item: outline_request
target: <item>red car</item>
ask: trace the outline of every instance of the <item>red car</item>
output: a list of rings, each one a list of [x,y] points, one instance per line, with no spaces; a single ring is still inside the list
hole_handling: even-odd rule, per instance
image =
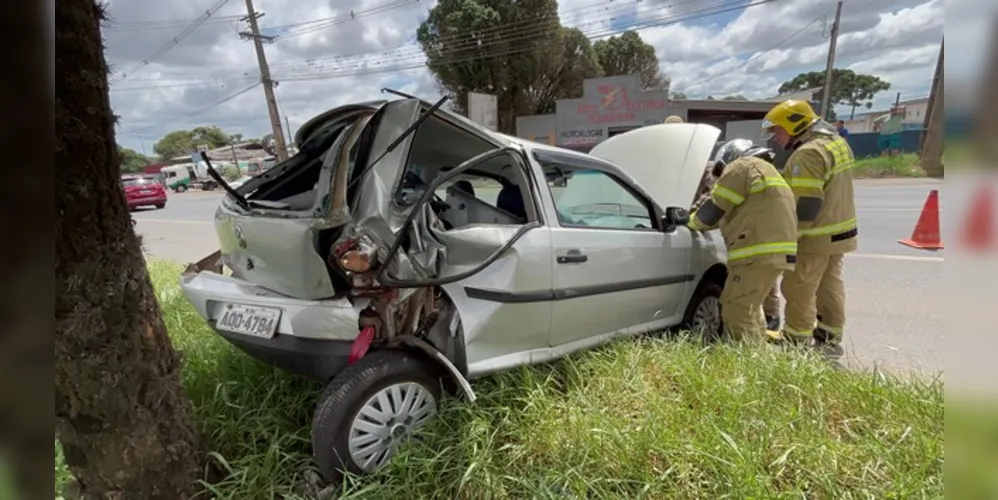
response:
[[[165,189],[162,185],[155,177],[149,176],[130,176],[123,177],[121,181],[125,196],[130,210],[133,210],[141,206],[154,206],[158,209],[164,208],[167,201],[167,194]]]

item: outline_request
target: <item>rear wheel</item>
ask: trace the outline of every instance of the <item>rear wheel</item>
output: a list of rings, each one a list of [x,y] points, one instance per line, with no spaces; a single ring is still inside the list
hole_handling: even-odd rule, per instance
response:
[[[688,305],[681,328],[697,335],[708,342],[718,340],[722,327],[719,298],[723,290],[722,286],[712,281],[704,281],[698,288]]]
[[[160,203],[162,204],[156,204],[154,208],[161,209],[165,208],[166,204],[164,203]]]
[[[405,440],[434,417],[442,394],[438,366],[415,353],[403,350],[387,349],[370,353],[342,371],[331,381],[321,397],[313,418],[312,443],[315,461],[324,479],[328,482],[338,481],[345,470],[355,474],[373,473],[384,466]]]

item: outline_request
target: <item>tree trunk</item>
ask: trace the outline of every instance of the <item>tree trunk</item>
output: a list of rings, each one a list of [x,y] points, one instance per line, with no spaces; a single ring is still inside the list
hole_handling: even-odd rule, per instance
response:
[[[104,8],[93,0],[63,0],[55,10],[56,40],[55,108],[56,218],[55,241],[55,399],[56,435],[63,445],[65,457],[84,498],[182,499],[193,493],[199,473],[197,440],[190,402],[181,385],[180,361],[169,340],[120,185],[120,169],[108,92],[107,71],[100,31]]]

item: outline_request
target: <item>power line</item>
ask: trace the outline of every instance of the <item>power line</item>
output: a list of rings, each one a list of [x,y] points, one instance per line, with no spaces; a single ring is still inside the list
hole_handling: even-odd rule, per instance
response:
[[[269,28],[265,29],[270,32],[277,30],[301,26],[302,29],[275,35],[279,38],[291,38],[318,31],[334,26],[346,23],[360,18],[382,13],[419,2],[419,0],[391,0],[389,1],[363,9],[355,11],[351,10],[349,14],[324,18],[320,19],[287,25]]]
[[[281,81],[296,81],[380,73],[390,71],[397,71],[420,68],[426,65],[426,60],[420,54],[372,61],[359,61],[356,65],[327,72],[319,72],[308,75],[284,76]],[[770,3],[777,0],[755,0],[747,5],[739,1],[737,6],[730,6],[720,9],[715,8],[701,9],[696,15],[672,16],[664,16],[647,20],[623,28],[598,30],[585,33],[588,38],[598,38],[618,34],[626,30],[639,29],[669,25],[711,15]],[[545,36],[532,33],[512,39],[505,39],[447,51],[448,57],[434,61],[440,64],[452,64],[521,53],[536,49],[528,45],[514,49],[482,54],[483,50],[489,46],[504,45],[514,41],[528,41]],[[464,56],[455,56],[456,52],[466,51],[475,53]]]
[[[799,30],[793,33],[765,51],[759,52],[752,56],[733,68],[727,69],[723,72],[705,79],[685,86],[685,88],[689,88],[698,86],[718,78],[729,74],[733,71],[746,67],[752,62],[762,56],[777,49],[802,33],[811,27],[816,23],[820,21],[824,22],[827,21],[827,16],[819,16]]]
[[[163,29],[182,28],[191,24],[197,21],[197,19],[174,19],[172,20],[157,20],[131,21],[123,22],[111,21],[108,26],[102,27],[102,30],[113,31],[131,31]],[[221,25],[238,20],[241,16],[219,16],[207,20],[201,23],[200,26],[217,25]]]
[[[400,48],[404,50],[394,57],[383,57],[379,59],[367,59],[355,61],[353,65],[344,65],[331,71],[300,75],[286,75],[278,80],[298,81],[378,73],[420,68],[425,66],[426,59],[419,46],[411,44]],[[513,42],[524,42],[549,36],[551,26],[539,25],[535,22],[534,26],[519,29],[516,36],[481,42],[459,42],[455,48],[452,43],[446,50],[447,57],[437,60],[443,64],[456,63],[504,56],[534,50],[530,47],[489,53],[485,49],[498,45],[506,45]],[[631,29],[640,29],[677,23],[702,17],[773,2],[777,0],[756,0],[749,4],[728,1],[714,4],[694,11],[651,18],[621,28],[591,30],[586,34],[592,39],[616,34]],[[219,84],[220,79],[192,79],[184,81],[206,81],[212,85]],[[605,20],[591,21],[582,25],[601,24],[616,19],[612,16]],[[306,62],[305,67],[320,68],[327,65],[316,65],[314,61]],[[676,4],[689,3],[696,0],[684,0]],[[287,64],[283,65],[292,69],[296,64]],[[496,27],[481,31],[497,31]],[[162,86],[183,86],[183,83]],[[592,5],[581,9],[591,8],[596,5]],[[132,90],[130,88],[115,90]],[[366,56],[371,53],[357,55]]]
[[[145,67],[153,61],[166,53],[195,30],[223,6],[227,3],[228,0],[218,0],[215,4],[196,20],[181,31],[181,32],[155,51],[141,62],[128,71],[121,73],[121,79],[125,79],[131,74]]]
[[[548,18],[539,24],[537,20],[518,22],[476,31],[474,35],[478,40],[465,40],[471,35],[465,33],[445,36],[438,39],[437,43],[446,44],[448,53],[453,53],[467,49],[473,49],[477,52],[494,45],[520,41],[525,41],[548,36],[553,24],[557,23],[557,18]],[[372,60],[354,61],[354,64],[380,64],[395,61],[403,61],[417,59],[422,60],[424,56],[421,47],[417,44],[411,43],[378,52],[382,57]],[[373,53],[367,52],[335,56],[333,58],[274,64],[270,68],[284,68],[294,71],[298,69],[318,69],[329,66],[327,61],[346,60],[370,57]],[[626,9],[639,4],[640,0],[626,4],[618,4],[614,7],[606,7],[607,1],[580,7],[567,12],[582,12],[597,8],[607,11],[603,14],[615,14],[622,9]],[[171,80],[171,82],[208,82],[215,84],[221,81],[217,78],[190,78],[181,80]],[[580,26],[596,25],[615,21],[616,17],[612,15],[602,19],[592,20]],[[740,1],[732,2],[728,0],[707,9],[723,6],[741,6]],[[481,42],[487,35],[502,35],[506,38]],[[676,6],[688,3],[694,3],[701,0],[680,0],[670,5]],[[167,82],[157,78],[144,81]],[[129,88],[116,88],[116,90],[132,90]],[[145,90],[150,86],[135,88]],[[621,29],[633,29],[632,25]],[[668,17],[681,16],[681,14],[675,14]],[[143,81],[137,78],[129,81]],[[676,17],[677,22],[684,19]],[[161,85],[166,87],[179,85]],[[611,34],[620,30],[613,30]]]
[[[157,129],[165,125],[180,122],[198,115],[223,104],[232,100],[248,92],[258,86],[261,82],[254,82],[253,84],[195,111],[176,116],[164,121],[151,125],[132,130],[125,131],[120,133],[128,135],[141,135],[142,133]]]
[[[584,14],[588,21],[574,27],[617,21],[617,16],[608,14],[628,14],[631,8],[644,4],[644,0],[633,0],[627,3],[610,0],[597,2],[561,12],[558,17],[534,18],[502,24],[488,28],[439,36],[434,42],[451,47],[456,43],[470,47],[479,41],[497,35],[507,36],[524,34],[526,32],[536,32],[548,36],[551,24],[558,23],[561,16],[571,14],[582,16]],[[325,61],[336,61],[372,54],[368,53],[343,54],[326,58],[309,60],[306,64],[313,66],[321,64]],[[418,43],[408,43],[397,47],[378,51],[383,55],[389,55],[393,51],[423,51]],[[698,3],[702,0],[678,0],[667,5],[673,7],[684,4]],[[272,68],[301,64],[299,63],[272,64]],[[599,12],[601,19],[596,19],[589,13],[594,10]],[[742,1],[732,2],[728,0],[729,6]]]

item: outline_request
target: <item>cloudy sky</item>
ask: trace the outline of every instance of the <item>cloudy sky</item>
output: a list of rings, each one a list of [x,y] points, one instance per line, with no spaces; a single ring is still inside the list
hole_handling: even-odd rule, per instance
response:
[[[238,35],[248,27],[239,18],[247,13],[243,0],[193,0],[178,3],[143,0],[110,0],[111,21],[104,31],[108,59],[112,66],[112,105],[119,118],[118,141],[124,146],[152,154],[152,144],[168,131],[215,124],[228,131],[259,138],[270,129],[266,111],[253,45]],[[636,26],[644,39],[656,47],[662,70],[673,79],[673,88],[692,98],[741,94],[756,99],[773,96],[781,83],[801,72],[824,69],[828,43],[826,36],[836,9],[833,0],[607,0],[561,0],[562,23],[579,28],[596,39]],[[275,43],[264,45],[274,79],[278,81],[277,100],[293,130],[314,114],[339,104],[379,97],[381,87],[391,87],[431,99],[439,97],[431,76],[424,67],[414,32],[435,0],[255,0],[255,9],[266,14],[259,20],[263,34],[277,36]],[[845,0],[836,65],[890,80],[893,89],[878,96],[874,109],[886,108],[900,91],[903,99],[927,97],[943,28],[943,0]],[[956,39],[979,40],[987,27],[967,14],[964,29],[948,34],[951,49]],[[192,30],[185,29],[207,11],[214,11],[209,20]],[[948,5],[989,3],[985,0],[949,0]],[[947,69],[955,56],[948,54]]]

